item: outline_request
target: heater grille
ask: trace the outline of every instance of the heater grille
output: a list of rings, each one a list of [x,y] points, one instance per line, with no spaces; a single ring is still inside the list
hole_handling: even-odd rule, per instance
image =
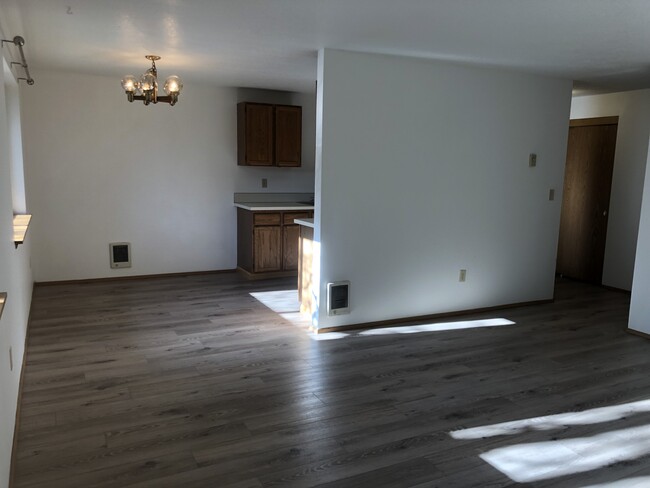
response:
[[[348,281],[331,282],[327,284],[327,304],[328,316],[346,314],[350,312],[349,294],[350,282]]]
[[[110,264],[111,268],[126,268],[131,267],[131,260],[130,243],[126,242],[119,242],[115,243],[109,243],[110,253]]]

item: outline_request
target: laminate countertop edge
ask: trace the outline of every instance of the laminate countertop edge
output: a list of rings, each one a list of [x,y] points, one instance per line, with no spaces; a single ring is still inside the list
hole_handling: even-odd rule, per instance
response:
[[[303,218],[299,219],[294,219],[294,223],[297,224],[307,227],[314,228],[314,219],[312,218]]]
[[[234,203],[235,207],[236,207],[251,211],[307,211],[314,210],[314,206],[296,202],[246,202],[242,202],[238,203]]]

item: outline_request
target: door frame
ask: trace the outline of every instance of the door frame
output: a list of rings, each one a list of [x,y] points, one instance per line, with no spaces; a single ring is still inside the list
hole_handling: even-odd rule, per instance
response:
[[[593,126],[604,125],[618,125],[619,121],[619,116],[609,116],[605,117],[586,118],[574,119],[570,119],[569,127]]]
[[[568,131],[572,128],[581,127],[609,126],[616,125],[616,137],[614,143],[614,153],[612,163],[612,173],[609,184],[609,195],[607,207],[607,220],[604,232],[604,238],[602,262],[600,265],[601,269],[604,270],[605,257],[609,224],[609,210],[611,202],[611,189],[613,181],[613,174],[616,162],[616,151],[618,139],[618,134],[619,116],[606,116],[602,117],[597,117],[570,119]],[[566,189],[565,185],[567,181],[563,181],[563,192],[561,214],[560,220],[562,221],[562,216],[564,212],[564,194]],[[557,266],[559,257],[559,248],[560,240],[558,234],[558,251],[556,254],[556,273],[558,273]],[[599,280],[599,284],[602,285],[602,270]],[[565,170],[564,180],[566,180],[566,165]],[[568,156],[568,145],[567,143],[567,158]]]

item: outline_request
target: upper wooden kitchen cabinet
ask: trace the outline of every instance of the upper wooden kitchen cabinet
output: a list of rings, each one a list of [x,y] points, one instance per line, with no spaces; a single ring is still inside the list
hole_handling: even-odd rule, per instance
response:
[[[301,139],[302,117],[302,107],[296,106],[276,105],[274,110],[275,114],[275,162],[277,166],[284,167],[297,167],[301,166]]]
[[[278,105],[243,102],[238,104],[238,165],[258,166],[301,167],[301,144],[302,108],[298,106]]]

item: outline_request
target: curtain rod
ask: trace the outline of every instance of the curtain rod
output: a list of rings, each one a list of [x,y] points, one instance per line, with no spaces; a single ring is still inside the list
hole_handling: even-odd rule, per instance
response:
[[[29,85],[33,85],[34,81],[29,72],[29,70],[24,54],[23,48],[25,41],[23,37],[19,36],[15,36],[12,40],[1,40],[2,46],[6,43],[12,43],[18,47],[21,59],[21,62],[11,62],[11,65],[19,65],[25,70],[26,77],[20,77],[16,80],[24,80]]]

